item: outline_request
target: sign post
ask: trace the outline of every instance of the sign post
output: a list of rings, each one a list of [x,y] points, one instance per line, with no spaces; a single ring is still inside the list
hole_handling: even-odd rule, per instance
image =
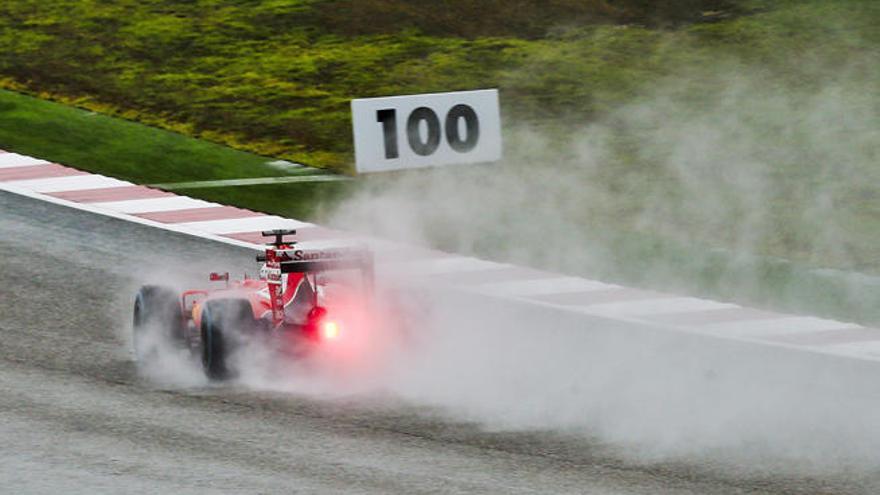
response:
[[[492,162],[501,159],[502,145],[498,90],[484,90],[389,97],[353,100],[351,104],[357,173],[365,173],[409,169],[455,164]]]

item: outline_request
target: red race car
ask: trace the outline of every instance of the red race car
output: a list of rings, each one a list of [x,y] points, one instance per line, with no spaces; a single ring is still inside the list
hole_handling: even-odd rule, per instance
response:
[[[361,323],[373,290],[373,256],[366,248],[302,249],[293,242],[285,241],[283,237],[296,234],[292,229],[262,232],[263,236],[276,238],[256,260],[262,263],[259,277],[230,281],[228,273],[210,275],[210,281],[225,283],[225,287],[207,290],[199,289],[180,292],[167,287],[151,285],[140,287],[134,302],[133,328],[135,352],[139,361],[148,361],[160,351],[159,341],[170,342],[177,348],[187,349],[200,360],[205,373],[211,379],[221,380],[235,375],[234,354],[247,342],[259,340],[288,355],[301,355],[322,346],[335,345],[346,339],[346,332]]]

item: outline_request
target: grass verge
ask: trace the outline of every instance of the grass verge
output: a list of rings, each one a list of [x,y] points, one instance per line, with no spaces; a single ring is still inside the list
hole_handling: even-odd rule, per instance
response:
[[[185,136],[172,132],[0,89],[0,142],[5,150],[39,157],[81,169],[143,184],[251,178],[296,176],[321,172],[311,169],[283,170],[269,164],[273,159]],[[310,219],[318,212],[329,207],[328,203],[340,197],[349,186],[335,183],[310,183],[273,185],[254,187],[225,187],[205,189],[183,189],[180,193],[194,197],[292,217]]]

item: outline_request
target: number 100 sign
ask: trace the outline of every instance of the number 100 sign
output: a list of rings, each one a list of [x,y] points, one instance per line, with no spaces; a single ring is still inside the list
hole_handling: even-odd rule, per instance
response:
[[[498,92],[493,89],[475,91],[429,94],[353,100],[351,104],[356,161],[356,168],[359,173],[397,170],[454,164],[490,162],[501,159],[502,147]]]

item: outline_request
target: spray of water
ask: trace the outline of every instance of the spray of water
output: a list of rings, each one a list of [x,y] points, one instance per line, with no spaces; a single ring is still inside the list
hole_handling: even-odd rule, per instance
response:
[[[511,128],[506,161],[495,166],[438,170],[381,180],[340,207],[332,222],[346,228],[494,259],[618,281],[627,279],[627,264],[639,263],[641,285],[667,291],[689,286],[681,278],[692,261],[683,256],[674,264],[620,258],[614,238],[649,236],[707,249],[723,247],[734,255],[782,255],[816,265],[873,271],[880,225],[875,212],[880,186],[876,157],[880,155],[880,101],[868,89],[880,80],[870,64],[853,63],[818,81],[794,88],[766,71],[734,64],[712,68],[711,76],[696,70],[662,84],[630,105],[590,124],[570,124],[562,133],[526,127]],[[551,428],[593,435],[648,459],[711,458],[759,469],[833,471],[848,468],[871,471],[880,461],[880,399],[869,392],[873,373],[846,373],[814,356],[791,358],[722,342],[695,342],[622,331],[604,322],[575,322],[543,312],[539,319],[507,308],[492,312],[479,300],[433,295],[431,312],[419,324],[420,347],[402,354],[374,382],[408,399],[442,407],[459,417],[481,420],[488,428]],[[717,278],[737,285],[727,298],[760,304],[764,274],[730,273]],[[689,77],[713,77],[717,84],[709,93],[690,93]]]
[[[157,264],[144,272],[150,274],[148,278],[140,280],[132,280],[127,290],[118,292],[117,307],[127,309],[119,312],[120,321],[116,326],[119,341],[124,343],[125,349],[135,362],[138,373],[149,381],[165,387],[180,388],[203,386],[207,384],[207,380],[195,361],[190,358],[188,351],[171,340],[168,327],[155,320],[150,321],[139,329],[135,329],[134,314],[135,296],[142,287],[148,285],[167,288],[178,293],[185,287],[192,287],[195,280],[192,267],[179,266],[176,270],[167,264]]]
[[[808,88],[780,86],[763,71],[738,68],[716,71],[717,89],[696,97],[689,93],[686,75],[659,86],[636,102],[596,122],[569,125],[563,134],[522,126],[509,130],[507,160],[495,166],[427,171],[380,180],[340,206],[331,221],[338,226],[394,239],[564,272],[578,272],[616,281],[626,269],[609,237],[650,235],[708,248],[721,245],[736,253],[784,254],[822,265],[873,270],[866,246],[877,242],[876,201],[880,179],[877,166],[880,105],[865,85],[880,78],[859,64]],[[622,446],[630,456],[647,460],[702,459],[759,469],[806,472],[873,472],[880,460],[880,398],[870,392],[874,368],[828,362],[816,356],[695,338],[628,330],[615,324],[409,285],[389,282],[378,328],[403,327],[405,332],[376,333],[381,343],[346,373],[350,363],[328,353],[307,360],[270,365],[270,350],[255,347],[242,355],[240,382],[253,386],[325,396],[380,393],[439,408],[455,419],[476,420],[490,429],[551,429]],[[641,264],[641,284],[660,289],[680,287],[679,275],[690,261],[682,258],[677,265]],[[733,294],[747,299],[758,291],[758,273]]]

